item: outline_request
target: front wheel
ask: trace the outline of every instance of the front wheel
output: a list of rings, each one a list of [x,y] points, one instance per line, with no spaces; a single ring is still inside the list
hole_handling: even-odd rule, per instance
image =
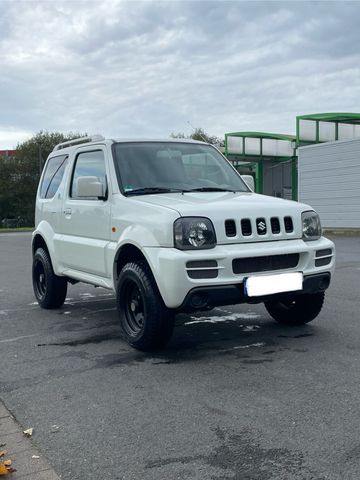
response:
[[[67,290],[67,282],[66,278],[55,275],[49,255],[46,250],[42,248],[38,248],[33,256],[32,275],[33,289],[37,300],[40,306],[45,309],[53,309],[61,307],[65,301]]]
[[[268,312],[275,320],[281,324],[293,326],[300,325],[308,323],[317,317],[322,308],[325,296],[324,291],[312,294],[303,294],[291,296],[280,300],[265,302],[265,306]]]
[[[136,349],[147,351],[164,347],[171,338],[174,326],[174,314],[164,305],[151,271],[147,264],[142,261],[128,262],[122,269],[120,273],[116,294],[117,298],[117,306],[121,325],[127,342]]]

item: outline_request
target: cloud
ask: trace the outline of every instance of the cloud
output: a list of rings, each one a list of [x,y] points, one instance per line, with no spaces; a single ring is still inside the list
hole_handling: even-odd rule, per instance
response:
[[[241,130],[295,131],[295,114],[328,111],[359,111],[360,88],[359,31],[360,5],[356,2],[313,2],[143,1],[14,1],[0,3],[0,60],[3,72],[0,78],[0,148],[11,148],[26,135],[42,130],[99,132],[110,137],[166,137],[172,132],[190,132],[189,122],[221,137],[227,131]]]

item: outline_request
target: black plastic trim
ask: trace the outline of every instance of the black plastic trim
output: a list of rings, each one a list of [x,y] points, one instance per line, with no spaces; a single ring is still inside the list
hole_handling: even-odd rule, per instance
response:
[[[303,290],[295,292],[277,294],[260,297],[248,297],[244,291],[244,283],[229,285],[200,287],[196,287],[188,292],[182,304],[177,310],[180,311],[190,311],[203,310],[210,307],[246,303],[259,303],[276,298],[282,298],[291,296],[325,291],[329,287],[331,279],[330,272],[322,273],[304,276],[303,283]],[[199,297],[195,300],[202,299],[202,302],[197,302],[199,306],[195,306],[193,301],[194,295]]]

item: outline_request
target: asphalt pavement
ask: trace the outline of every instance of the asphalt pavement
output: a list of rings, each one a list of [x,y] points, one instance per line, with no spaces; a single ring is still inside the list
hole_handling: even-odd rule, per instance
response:
[[[135,480],[358,480],[360,476],[360,281],[360,237],[336,237],[337,255],[336,274],[319,317],[309,325],[293,328],[280,326],[272,321],[262,305],[247,305],[220,308],[197,315],[179,315],[173,340],[162,353],[146,354],[131,349],[122,339],[112,293],[106,290],[85,285],[70,286],[65,306],[56,312],[39,309],[32,292],[30,233],[0,234],[0,398],[23,428],[33,427],[32,445],[46,457],[59,476],[65,480],[122,479]],[[18,471],[13,478],[21,478],[25,473]]]

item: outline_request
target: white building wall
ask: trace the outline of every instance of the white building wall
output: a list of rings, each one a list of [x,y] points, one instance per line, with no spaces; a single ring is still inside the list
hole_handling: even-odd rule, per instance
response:
[[[319,214],[324,228],[360,228],[360,139],[355,140],[330,142],[298,148],[298,173],[299,201],[310,204]]]

